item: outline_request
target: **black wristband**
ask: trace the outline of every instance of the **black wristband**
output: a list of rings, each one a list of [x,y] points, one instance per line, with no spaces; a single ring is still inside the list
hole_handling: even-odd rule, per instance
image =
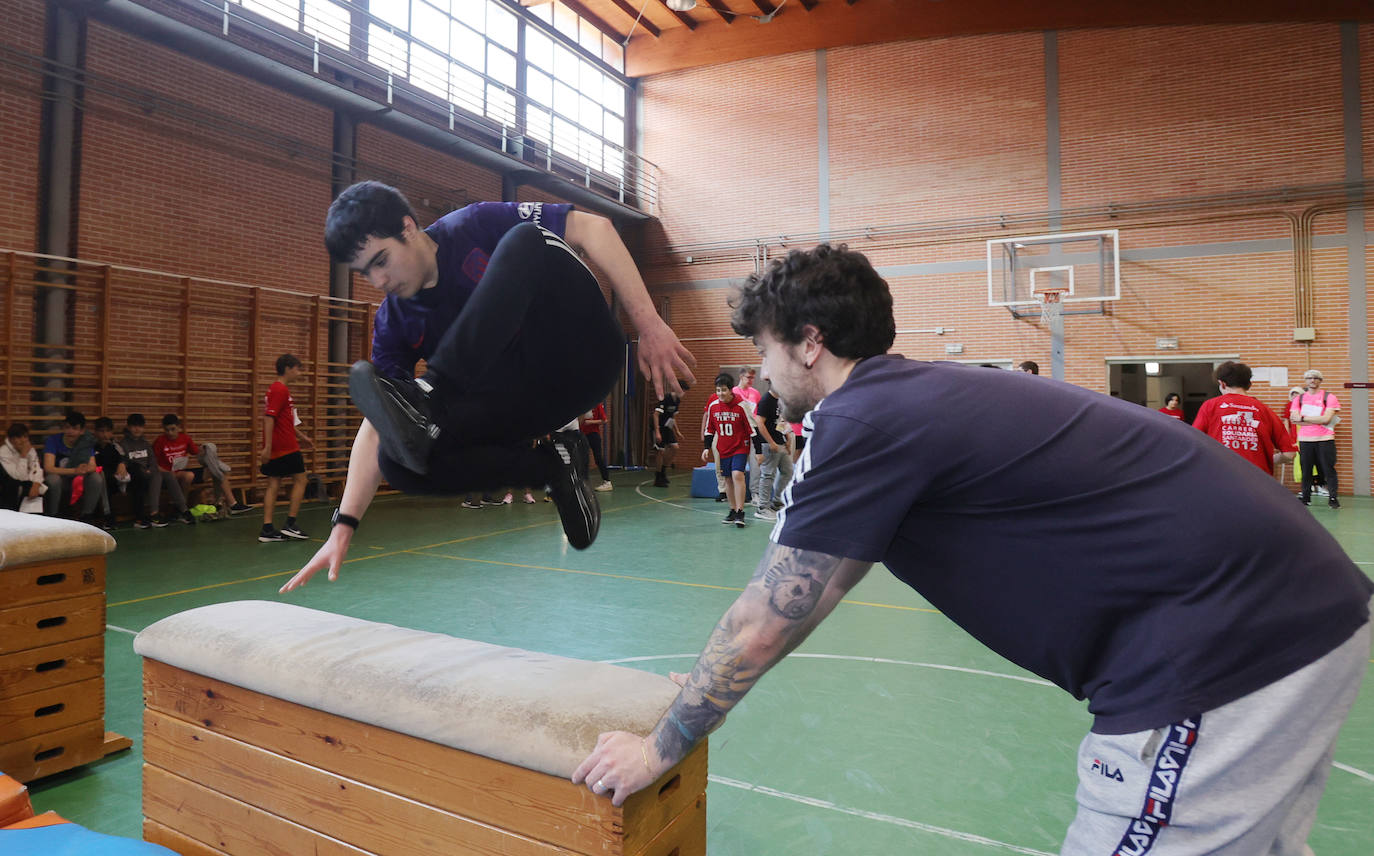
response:
[[[360,523],[359,519],[350,515],[343,514],[339,508],[335,508],[331,520],[331,527],[337,525],[341,524],[349,527],[356,532]]]

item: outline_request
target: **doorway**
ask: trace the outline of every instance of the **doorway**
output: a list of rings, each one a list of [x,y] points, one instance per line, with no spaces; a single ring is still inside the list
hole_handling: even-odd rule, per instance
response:
[[[1213,357],[1136,357],[1108,359],[1108,387],[1110,395],[1153,409],[1163,407],[1166,396],[1175,392],[1180,396],[1185,420],[1191,423],[1203,402],[1219,395],[1213,373],[1216,365],[1227,360],[1239,360],[1237,355],[1226,355]]]

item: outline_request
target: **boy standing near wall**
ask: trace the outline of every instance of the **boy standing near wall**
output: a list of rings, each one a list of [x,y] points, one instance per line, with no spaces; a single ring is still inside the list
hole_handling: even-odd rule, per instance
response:
[[[298,438],[313,448],[313,441],[297,428],[300,422],[288,386],[304,372],[300,359],[291,354],[283,354],[276,361],[277,380],[270,386],[266,395],[263,419],[263,447],[259,454],[260,472],[268,479],[264,502],[264,523],[258,538],[260,542],[278,542],[290,538],[302,540],[310,537],[297,526],[296,518],[303,499],[307,482],[306,472]],[[283,528],[278,531],[273,525],[274,509],[282,478],[293,478],[287,519]]]

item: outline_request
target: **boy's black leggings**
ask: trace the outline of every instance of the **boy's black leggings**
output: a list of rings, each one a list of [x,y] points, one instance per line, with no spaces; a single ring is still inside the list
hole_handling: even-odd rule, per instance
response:
[[[553,474],[551,458],[533,448],[531,440],[557,430],[604,399],[624,367],[626,343],[620,325],[612,315],[594,275],[560,237],[532,224],[521,224],[503,236],[473,294],[428,361],[425,378],[434,384],[440,434],[429,460],[428,474],[413,473],[381,453],[378,461],[389,484],[405,492],[450,494],[501,487],[547,484]]]

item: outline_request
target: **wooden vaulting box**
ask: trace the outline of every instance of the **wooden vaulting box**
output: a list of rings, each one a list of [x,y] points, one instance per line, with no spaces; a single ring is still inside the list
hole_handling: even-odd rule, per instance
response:
[[[603,730],[648,731],[677,694],[667,678],[625,668],[573,660],[353,619],[278,603],[248,601],[204,607],[166,618],[139,634],[134,647],[145,658],[144,837],[187,856],[269,854],[504,854],[624,854],[628,856],[698,856],[705,852],[706,744],[649,787],[618,807],[567,780]]]
[[[114,539],[99,529],[76,522],[0,510],[0,770],[24,783],[84,764],[131,745],[128,739],[104,730],[105,554],[114,549]]]

